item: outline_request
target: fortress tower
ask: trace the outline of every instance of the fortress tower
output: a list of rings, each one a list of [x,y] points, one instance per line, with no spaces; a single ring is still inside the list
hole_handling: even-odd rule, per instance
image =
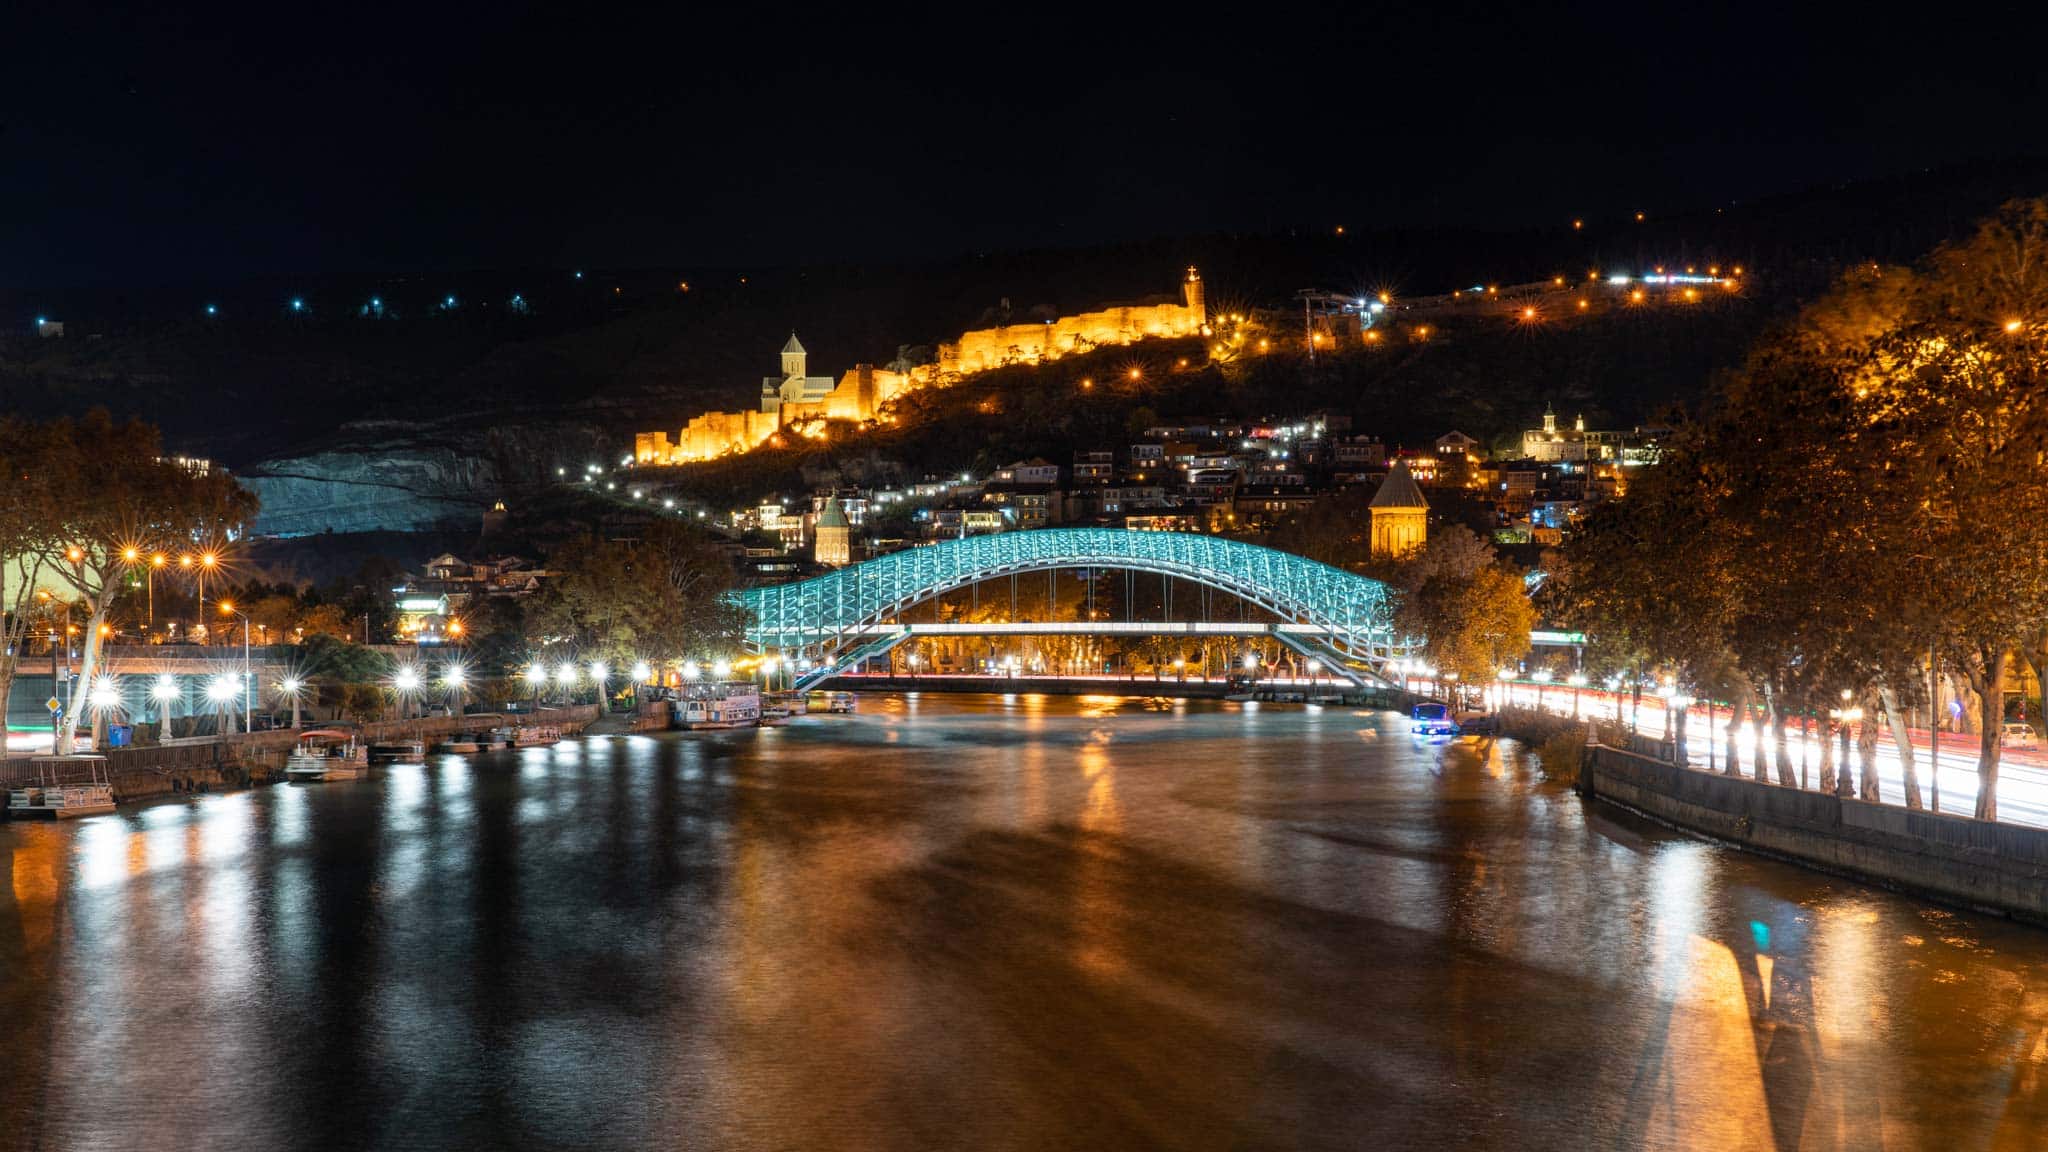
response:
[[[835,495],[828,497],[815,522],[814,559],[821,565],[840,567],[849,564],[852,558],[850,523]]]
[[[1397,460],[1370,503],[1370,550],[1373,557],[1399,558],[1419,550],[1425,545],[1427,536],[1427,503],[1404,461]]]
[[[1190,264],[1183,286],[1184,300],[1185,306],[1192,312],[1197,327],[1207,323],[1205,288],[1196,268]]]

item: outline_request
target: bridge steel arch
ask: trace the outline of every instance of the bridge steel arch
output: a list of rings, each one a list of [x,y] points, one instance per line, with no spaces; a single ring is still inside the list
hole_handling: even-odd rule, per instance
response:
[[[1100,528],[1059,528],[975,536],[888,554],[803,581],[736,592],[733,598],[751,613],[746,642],[752,650],[817,651],[821,656],[879,629],[911,607],[956,588],[995,577],[1060,568],[1117,568],[1178,577],[1239,597],[1290,622],[1317,626],[1332,654],[1378,670],[1414,645],[1394,631],[1390,592],[1382,583],[1286,552],[1207,535]]]

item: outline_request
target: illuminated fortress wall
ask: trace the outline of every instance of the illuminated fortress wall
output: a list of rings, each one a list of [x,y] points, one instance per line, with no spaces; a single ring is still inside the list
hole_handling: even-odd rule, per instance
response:
[[[670,465],[710,459],[755,448],[785,427],[808,425],[824,419],[866,423],[882,418],[888,405],[908,391],[951,384],[961,376],[1013,364],[1039,362],[1107,346],[1127,345],[1143,339],[1200,335],[1207,321],[1204,285],[1192,267],[1182,283],[1182,303],[1119,307],[1038,323],[1011,325],[965,332],[953,343],[940,345],[938,362],[901,373],[860,365],[844,375],[830,392],[816,402],[781,402],[777,411],[706,412],[690,421],[672,442],[665,431],[637,433],[634,456],[642,465]]]

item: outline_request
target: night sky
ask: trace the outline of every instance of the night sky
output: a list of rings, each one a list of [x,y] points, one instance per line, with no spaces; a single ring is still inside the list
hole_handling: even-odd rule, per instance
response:
[[[1119,13],[1035,5],[836,6],[816,14],[784,4],[666,5],[656,14],[578,6],[293,6],[184,12],[42,2],[7,14],[0,135],[0,285],[180,284],[277,273],[750,264],[943,258],[964,252],[1229,230],[1460,224],[1507,227],[1646,210],[1666,214],[1820,185],[2047,149],[2048,83],[2015,16],[1918,13],[1897,27],[1873,8],[1841,22],[1787,23],[1788,6],[1740,15],[1701,6],[1559,13],[1534,7],[1154,5]]]

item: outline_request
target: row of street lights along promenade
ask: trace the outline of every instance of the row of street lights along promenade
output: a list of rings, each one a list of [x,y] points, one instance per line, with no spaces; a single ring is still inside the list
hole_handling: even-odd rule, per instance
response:
[[[387,686],[407,705],[427,697],[434,686],[445,692],[458,709],[473,678],[469,668],[457,661],[449,661],[434,669],[414,664],[402,665],[391,674]],[[522,678],[537,699],[551,687],[564,692],[588,684],[601,694],[614,675],[606,662],[597,661],[582,665],[566,661],[552,667],[536,661],[525,668]],[[245,643],[242,671],[217,673],[205,678],[199,694],[224,714],[236,702],[243,704],[243,729],[249,729],[254,696],[251,651]],[[130,708],[121,677],[111,673],[97,676],[87,699],[96,712],[117,716]],[[185,699],[188,692],[177,676],[160,673],[152,682],[147,694],[163,710]],[[300,726],[302,706],[310,683],[299,675],[286,675],[274,685],[277,698],[291,702],[294,728]],[[808,660],[797,666],[771,656],[758,662],[752,671],[771,683],[780,672],[808,667]],[[657,681],[654,667],[644,660],[633,665],[631,675],[634,685],[652,685]],[[702,680],[707,667],[692,659],[677,666],[680,676],[687,681]],[[731,660],[717,659],[707,666],[714,679],[729,678],[735,669]],[[226,603],[220,609],[247,618]]]

